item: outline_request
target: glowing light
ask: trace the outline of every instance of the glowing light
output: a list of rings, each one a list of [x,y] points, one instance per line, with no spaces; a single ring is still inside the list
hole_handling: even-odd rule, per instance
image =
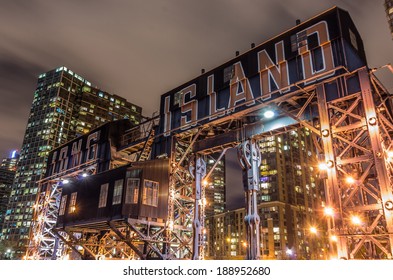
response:
[[[316,234],[317,232],[317,228],[313,226],[311,226],[309,230],[310,230],[311,233]]]
[[[346,178],[346,182],[349,184],[354,184],[355,183],[355,179],[352,177],[350,176]]]
[[[208,181],[206,179],[202,181],[202,185],[206,187],[208,185]]]
[[[272,110],[269,110],[265,111],[263,115],[264,115],[264,117],[269,119],[274,117],[275,115],[275,114]]]
[[[82,176],[83,177],[87,177],[89,175],[87,173],[83,173]]]
[[[352,223],[356,225],[360,225],[361,223],[361,219],[357,216],[352,216],[351,219]]]
[[[337,236],[336,235],[332,235],[330,238],[333,242],[337,242],[338,240]]]
[[[328,169],[328,167],[326,163],[320,162],[322,163],[319,163],[318,167],[320,171],[323,171]]]
[[[388,151],[387,154],[388,158],[391,159],[393,158],[393,151]]]
[[[243,247],[247,247],[247,242],[243,242]]]
[[[287,249],[286,252],[287,255],[292,255],[293,253],[293,251],[291,249]]]
[[[69,183],[70,181],[68,179],[64,179],[62,182],[63,185],[65,185]]]
[[[328,216],[333,216],[334,214],[334,212],[333,208],[329,207],[325,207],[324,210],[324,214]]]

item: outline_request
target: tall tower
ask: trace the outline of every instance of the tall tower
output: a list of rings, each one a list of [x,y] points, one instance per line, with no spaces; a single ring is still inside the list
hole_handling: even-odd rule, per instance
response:
[[[100,90],[92,86],[90,82],[64,66],[39,75],[23,142],[20,155],[20,160],[17,167],[15,178],[10,196],[7,213],[2,231],[2,241],[10,243],[15,251],[15,258],[23,256],[28,241],[28,237],[33,211],[32,207],[36,199],[37,187],[36,183],[45,173],[46,162],[49,151],[98,126],[108,121],[127,118],[138,124],[141,119],[141,108],[128,102],[123,98]]]
[[[385,0],[385,5],[384,3],[387,18],[389,27],[393,38],[393,0]]]
[[[260,175],[259,190],[257,195],[258,213],[261,218],[261,254],[264,259],[325,259],[327,250],[326,222],[322,216],[323,187],[320,181],[317,166],[318,159],[315,146],[312,140],[311,132],[304,128],[299,128],[277,135],[262,137],[259,143],[262,159],[260,169]],[[208,217],[206,222],[209,229],[208,256],[220,259],[241,259],[245,257],[246,238],[244,220],[246,213],[244,208],[234,210]],[[244,196],[239,196],[238,200],[243,200]]]
[[[2,231],[4,220],[6,214],[8,201],[11,190],[12,184],[14,179],[16,167],[19,157],[16,150],[10,153],[10,157],[6,158],[1,161],[0,168],[0,238],[2,235]],[[7,244],[3,244],[3,246],[0,246],[0,260],[3,256],[7,258],[11,256],[6,252],[7,248]]]

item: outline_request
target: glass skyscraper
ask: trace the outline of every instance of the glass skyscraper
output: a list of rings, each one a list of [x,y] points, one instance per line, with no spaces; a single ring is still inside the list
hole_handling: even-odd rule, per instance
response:
[[[2,241],[12,245],[16,259],[24,254],[27,243],[33,211],[32,207],[36,199],[37,187],[36,183],[45,173],[47,157],[50,150],[73,139],[106,122],[126,118],[137,124],[141,121],[141,108],[116,95],[110,94],[94,87],[87,80],[65,67],[61,67],[39,75],[22,146],[10,197],[2,231]]]
[[[322,183],[319,177],[316,149],[312,139],[311,132],[304,128],[299,128],[282,134],[265,137],[260,140],[261,157],[260,176],[258,199],[258,211],[261,221],[261,256],[265,259],[327,259],[326,221],[322,215],[324,192]],[[244,220],[246,213],[245,208],[229,211],[207,218],[208,236],[207,257],[219,259],[244,259],[246,252],[246,232]],[[317,232],[309,231],[313,226]],[[238,198],[245,200],[243,195]]]

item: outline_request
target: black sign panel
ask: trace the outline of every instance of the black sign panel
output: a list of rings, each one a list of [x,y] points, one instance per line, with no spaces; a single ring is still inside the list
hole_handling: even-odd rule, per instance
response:
[[[293,92],[301,87],[306,87],[335,76],[347,71],[351,71],[366,65],[362,41],[348,13],[338,8],[332,8],[324,13],[309,20],[235,58],[220,66],[188,82],[161,96],[160,119],[160,131],[164,136],[168,136],[175,132],[185,131],[195,126],[218,120],[226,116],[240,112],[261,103],[266,103]]]

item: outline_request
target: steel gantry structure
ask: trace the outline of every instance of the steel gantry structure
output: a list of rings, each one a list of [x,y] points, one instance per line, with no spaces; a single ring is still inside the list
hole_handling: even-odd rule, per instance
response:
[[[260,231],[260,218],[257,211],[260,165],[264,155],[259,150],[259,140],[266,136],[284,133],[300,126],[310,131],[319,157],[320,178],[324,186],[325,202],[316,213],[324,213],[329,235],[331,255],[341,259],[391,259],[393,252],[393,102],[390,94],[366,65],[361,39],[347,13],[336,7],[284,33],[217,68],[162,96],[160,116],[127,131],[122,136],[122,145],[111,147],[111,168],[166,158],[169,164],[168,173],[167,214],[165,218],[145,217],[125,217],[98,222],[91,221],[55,229],[57,210],[60,204],[61,189],[56,181],[59,177],[42,180],[51,184],[40,191],[27,258],[63,258],[71,249],[83,258],[172,259],[203,259],[206,242],[205,213],[205,186],[217,163],[230,148],[237,148],[240,167],[243,172],[243,186],[246,202],[245,226],[246,230],[247,259],[260,259],[261,252]],[[220,153],[217,162],[207,171],[206,158],[213,153]],[[274,118],[266,117],[267,110],[276,112]]]

